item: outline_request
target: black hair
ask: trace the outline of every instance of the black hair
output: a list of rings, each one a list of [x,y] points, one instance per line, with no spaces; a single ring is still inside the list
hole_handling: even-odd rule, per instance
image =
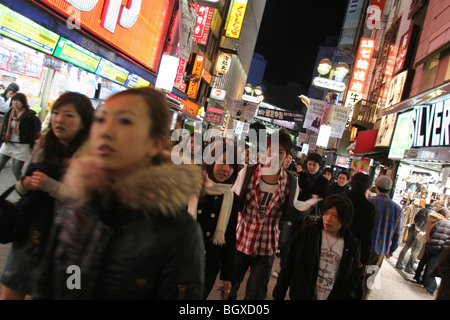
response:
[[[322,158],[320,154],[316,153],[309,153],[306,159],[306,163],[307,165],[308,161],[312,161],[319,164],[321,167],[322,163]]]
[[[339,236],[343,236],[347,228],[351,225],[353,217],[354,212],[354,208],[352,203],[350,199],[346,195],[340,194],[332,194],[327,197],[324,202],[321,209],[322,213],[324,213],[331,208],[335,207],[338,213],[338,218],[343,227],[339,231]]]
[[[361,172],[354,174],[351,180],[351,188],[352,192],[361,193],[365,193],[369,188],[371,184],[369,175],[366,174],[362,172]]]
[[[52,108],[52,112],[65,105],[72,104],[81,119],[82,127],[75,137],[70,142],[66,149],[53,132],[50,119],[49,130],[45,136],[44,145],[44,156],[46,160],[58,161],[62,161],[63,159],[72,157],[77,150],[87,141],[92,123],[94,118],[94,109],[90,99],[85,95],[75,92],[66,92],[59,97],[54,103]]]
[[[331,168],[327,167],[328,168],[323,169],[322,174],[324,174],[328,172],[329,173],[332,175],[333,175],[333,170]]]
[[[343,170],[339,172],[338,175],[338,176],[342,174],[346,175],[348,181],[349,179],[350,181],[350,175],[348,171],[344,170]]]
[[[229,140],[224,140],[221,142],[217,142],[223,144],[217,148],[221,154],[217,155],[215,154],[216,148],[212,149],[211,154],[212,158],[216,158],[216,156],[223,155],[223,153],[226,153],[226,162],[228,164],[233,168],[233,172],[230,177],[227,181],[223,182],[225,184],[234,184],[237,178],[241,166],[238,161],[238,154],[236,144]],[[217,182],[214,177],[213,171],[216,161],[214,163],[210,164],[203,163],[203,169],[208,175],[208,176],[212,181]],[[228,153],[227,153],[230,149],[233,153],[233,154]]]
[[[286,155],[290,154],[291,152],[292,145],[292,141],[290,136],[288,132],[284,130],[279,130],[275,132],[268,136],[267,141],[267,146],[271,145],[271,141],[272,137],[274,134],[278,134],[279,140],[279,146],[280,146],[286,151]]]

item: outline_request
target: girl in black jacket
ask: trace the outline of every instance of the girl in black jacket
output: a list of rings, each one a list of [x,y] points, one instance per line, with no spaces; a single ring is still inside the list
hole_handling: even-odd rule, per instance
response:
[[[336,299],[355,299],[359,276],[359,249],[357,240],[348,228],[351,222],[353,214],[353,207],[349,199],[345,195],[336,194],[327,197],[322,208],[322,214],[320,218],[312,216],[307,217],[304,223],[292,242],[286,265],[282,267],[278,280],[273,292],[274,299],[284,299],[289,286],[291,300]]]
[[[211,164],[204,163],[203,168],[203,175],[204,181],[202,190],[199,197],[192,198],[189,210],[199,223],[202,228],[205,250],[205,282],[203,290],[203,299],[207,298],[215,283],[217,275],[220,270],[220,278],[223,282],[221,289],[224,299],[227,299],[231,289],[231,283],[234,264],[234,258],[236,251],[236,229],[238,213],[237,204],[237,197],[231,189],[237,177],[240,166],[237,160],[237,152],[236,148],[232,142],[217,141],[214,145],[211,154],[214,160]]]

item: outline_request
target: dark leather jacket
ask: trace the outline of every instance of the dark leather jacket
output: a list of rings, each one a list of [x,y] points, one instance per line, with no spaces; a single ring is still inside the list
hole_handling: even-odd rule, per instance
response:
[[[204,246],[200,226],[187,212],[187,201],[191,192],[195,192],[196,183],[200,183],[200,174],[196,177],[194,165],[188,167],[169,165],[163,165],[139,171],[121,181],[108,186],[106,178],[100,175],[87,176],[93,165],[87,162],[82,162],[75,174],[75,184],[70,182],[75,161],[69,168],[63,183],[73,192],[74,201],[68,201],[61,208],[56,219],[41,263],[33,296],[38,299],[201,299],[204,274]],[[92,189],[88,197],[89,201],[80,201],[81,195],[75,193],[79,190]],[[79,279],[80,289],[69,288],[68,284],[76,285]]]

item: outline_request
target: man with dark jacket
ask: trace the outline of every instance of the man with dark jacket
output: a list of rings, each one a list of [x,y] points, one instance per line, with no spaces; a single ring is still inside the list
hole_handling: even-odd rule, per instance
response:
[[[353,175],[351,182],[351,188],[347,194],[353,205],[354,209],[354,213],[352,223],[349,228],[360,242],[360,270],[361,280],[364,279],[365,270],[369,264],[371,253],[372,240],[375,222],[375,208],[373,204],[368,201],[365,195],[370,186],[370,176],[361,172]],[[364,287],[361,282],[358,294],[360,294],[362,299]]]
[[[356,294],[359,281],[359,265],[358,261],[359,251],[358,242],[349,228],[354,210],[351,201],[343,195],[335,194],[326,199],[323,208],[321,217],[315,216],[308,216],[293,241],[286,264],[282,268],[273,292],[273,298],[277,300],[284,299],[289,287],[290,300],[309,300],[318,299],[323,300],[346,299],[361,299]]]
[[[439,261],[441,254],[446,248],[450,247],[450,220],[442,220],[436,224],[433,228],[430,233],[430,239],[427,244],[427,251],[428,255],[427,264],[424,275],[423,280],[424,285],[428,294],[432,295],[436,292],[437,284],[433,272],[435,268]]]

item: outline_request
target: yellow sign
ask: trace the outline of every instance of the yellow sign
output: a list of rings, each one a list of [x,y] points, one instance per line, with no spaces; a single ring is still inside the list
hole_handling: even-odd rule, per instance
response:
[[[243,22],[247,5],[248,0],[234,0],[232,6],[229,17],[227,23],[226,33],[225,36],[228,37],[237,39],[239,38]]]

